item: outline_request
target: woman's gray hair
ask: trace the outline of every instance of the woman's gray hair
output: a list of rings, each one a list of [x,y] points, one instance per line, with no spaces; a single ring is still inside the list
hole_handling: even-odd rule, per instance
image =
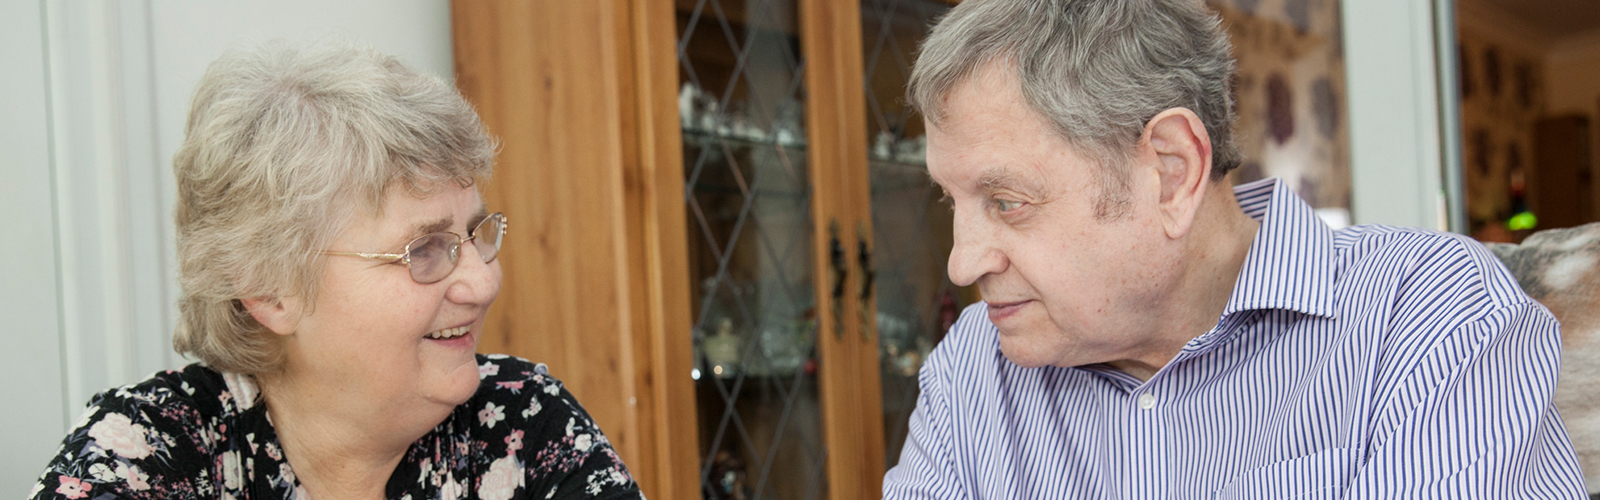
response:
[[[207,67],[192,102],[183,143],[173,159],[177,186],[176,227],[181,293],[174,348],[219,370],[249,374],[273,371],[280,366],[282,354],[273,335],[247,312],[240,299],[297,297],[309,306],[314,302],[328,244],[357,218],[378,215],[387,190],[401,188],[423,198],[451,181],[466,188],[490,176],[495,147],[474,110],[451,85],[437,77],[420,73],[373,49],[337,40],[327,40],[300,47],[277,41],[227,53]]]
[[[908,100],[936,126],[944,119],[943,98],[990,63],[1002,63],[1016,72],[1021,92],[1028,105],[1081,153],[1101,163],[1101,197],[1096,213],[1103,218],[1120,214],[1127,200],[1127,163],[1147,121],[1166,109],[1186,107],[1200,116],[1213,144],[1211,179],[1220,180],[1243,159],[1230,134],[1235,117],[1231,86],[1235,65],[1228,36],[1220,27],[1220,19],[1197,0],[966,0],[940,20],[922,46],[908,85]]]

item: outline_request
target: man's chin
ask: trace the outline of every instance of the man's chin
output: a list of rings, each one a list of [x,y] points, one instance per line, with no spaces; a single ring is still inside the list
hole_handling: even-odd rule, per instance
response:
[[[1035,368],[1054,364],[1056,360],[1037,345],[1023,341],[1020,335],[1007,336],[1003,332],[1000,338],[1000,347],[1003,355],[1013,364],[1026,368]]]

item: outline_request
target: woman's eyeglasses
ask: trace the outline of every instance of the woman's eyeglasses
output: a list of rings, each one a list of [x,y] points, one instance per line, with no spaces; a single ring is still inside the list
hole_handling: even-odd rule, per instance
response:
[[[326,255],[349,256],[384,261],[395,264],[405,264],[409,268],[412,279],[419,284],[429,284],[440,281],[449,275],[457,265],[461,245],[471,242],[486,264],[496,258],[506,230],[505,216],[499,212],[491,214],[470,231],[468,236],[464,238],[452,232],[431,233],[417,238],[407,244],[402,254],[323,251]]]

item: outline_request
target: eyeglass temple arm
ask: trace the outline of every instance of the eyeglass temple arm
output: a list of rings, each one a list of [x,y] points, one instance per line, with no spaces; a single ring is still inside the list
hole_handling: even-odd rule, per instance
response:
[[[330,255],[349,256],[375,260],[384,260],[397,262],[402,260],[407,256],[404,254],[375,253],[347,252],[343,252],[325,251],[321,254]]]

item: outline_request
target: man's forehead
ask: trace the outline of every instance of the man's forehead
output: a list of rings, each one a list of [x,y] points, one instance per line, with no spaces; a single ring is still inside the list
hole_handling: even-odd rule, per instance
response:
[[[1046,182],[1040,165],[1019,163],[1015,161],[1004,161],[987,163],[980,161],[929,162],[929,174],[934,184],[947,191],[967,191],[990,192],[1005,190],[1035,193],[1042,191]]]
[[[1039,171],[1040,165],[1001,164],[988,167],[982,170],[977,180],[977,185],[987,191],[1004,190],[1039,191],[1044,183]]]

